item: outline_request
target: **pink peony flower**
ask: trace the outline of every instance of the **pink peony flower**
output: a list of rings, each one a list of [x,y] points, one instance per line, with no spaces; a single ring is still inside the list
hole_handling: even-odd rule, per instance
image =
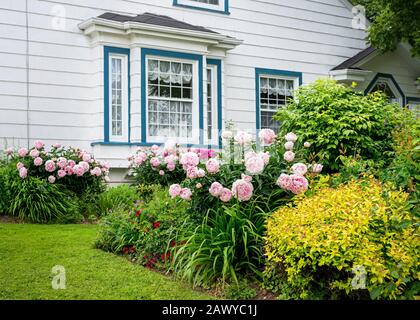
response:
[[[169,155],[164,158],[164,162],[167,164],[173,164],[175,163],[177,158],[172,154]]]
[[[176,166],[174,163],[170,163],[168,164],[167,165],[167,170],[171,172],[175,170]]]
[[[180,185],[178,184],[172,184],[169,189],[169,195],[173,198],[174,198],[180,195],[182,189]]]
[[[309,148],[311,145],[311,143],[309,142],[305,142],[304,145],[305,148]]]
[[[28,172],[26,168],[25,167],[21,167],[19,170],[19,176],[23,179],[25,179],[27,176]]]
[[[139,167],[140,166],[141,166],[144,160],[142,157],[138,156],[134,159],[134,161],[135,165]]]
[[[160,165],[160,160],[156,157],[154,157],[150,159],[150,162],[151,166],[156,168],[157,167]]]
[[[195,167],[199,164],[200,160],[197,154],[191,151],[186,153],[181,156],[180,163],[185,167]]]
[[[291,133],[286,134],[285,138],[287,142],[288,141],[295,142],[297,141],[297,137],[296,134],[292,133],[294,132],[289,132]]]
[[[270,159],[270,153],[268,152],[259,152],[258,155],[260,157],[263,159],[265,165],[267,165],[269,163]]]
[[[254,188],[253,187],[252,183],[247,181],[243,179],[239,179],[234,182],[232,186],[232,193],[240,202],[247,201],[252,197]]]
[[[194,179],[198,177],[198,171],[197,167],[190,166],[192,167],[188,167],[186,171],[187,175],[187,178],[192,179]]]
[[[160,176],[164,176],[165,174],[164,170],[160,170],[159,173]]]
[[[61,144],[57,143],[52,146],[56,149],[57,149],[61,148]]]
[[[170,139],[166,141],[164,145],[164,151],[168,153],[169,154],[174,154],[176,153],[177,145],[176,141],[172,139]]]
[[[40,154],[38,150],[36,149],[32,149],[29,153],[29,154],[32,158],[36,158],[39,157]]]
[[[36,159],[35,157],[33,164],[34,162],[34,165],[38,167],[42,165],[43,163],[43,162],[42,158],[38,157]]]
[[[232,139],[233,137],[233,133],[230,131],[223,131],[221,135],[222,139],[227,140]]]
[[[321,173],[323,169],[323,165],[321,164],[313,164],[312,167],[312,172],[317,174]]]
[[[251,182],[253,180],[252,176],[247,175],[242,173],[241,175],[241,179],[247,181],[247,182]]]
[[[270,145],[273,144],[277,136],[276,136],[275,132],[271,129],[262,129],[261,131],[260,129],[259,136],[260,140],[266,145]]]
[[[74,174],[74,171],[72,167],[69,166],[68,165],[65,169],[67,175],[70,176]]]
[[[276,182],[278,186],[285,190],[289,190],[289,188],[291,184],[292,181],[290,176],[286,174],[282,173]]]
[[[45,169],[47,172],[51,172],[55,171],[56,167],[56,166],[53,160],[47,160],[45,163]]]
[[[58,167],[62,169],[66,168],[66,167],[68,164],[67,159],[63,158],[65,157],[60,157],[59,159],[58,157],[57,163]]]
[[[23,147],[24,148],[20,148],[18,151],[18,155],[21,157],[25,157],[28,153],[28,150],[27,149]]]
[[[79,164],[78,164],[73,167],[73,169],[75,174],[79,177],[84,176],[82,175],[86,172],[83,166]]]
[[[202,169],[198,169],[197,172],[197,177],[200,178],[206,177],[205,176],[206,174],[204,170]]]
[[[218,182],[213,182],[209,190],[209,192],[212,196],[217,197],[219,197],[223,189],[223,186]]]
[[[4,153],[5,152],[7,156],[11,156],[12,155],[14,151],[12,150],[14,149],[10,147],[6,149],[5,149]]]
[[[220,168],[220,164],[218,160],[216,159],[209,159],[206,164],[206,168],[209,174],[215,174],[219,172]]]
[[[36,140],[34,143],[34,145],[36,149],[41,149],[43,148],[45,144],[44,142],[40,140]]]
[[[134,156],[133,155],[129,155],[127,158],[128,161],[132,161],[134,158]]]
[[[306,165],[302,163],[297,163],[293,165],[291,169],[292,169],[293,173],[296,174],[304,175],[306,174],[308,170]]]
[[[244,131],[239,131],[235,136],[234,138],[237,143],[242,146],[249,144],[251,141],[252,143],[252,135]]]
[[[284,154],[284,160],[288,162],[292,162],[293,161],[295,157],[295,153],[294,153],[291,151],[286,151]]]
[[[98,177],[102,175],[102,171],[101,168],[97,167],[94,168],[90,171],[91,175],[97,176]]]
[[[159,148],[159,146],[158,145],[154,145],[151,147],[151,151],[156,154],[158,152]]]
[[[67,174],[65,170],[61,169],[59,170],[58,170],[57,174],[59,178],[62,178],[66,176]]]
[[[84,172],[88,172],[90,167],[89,165],[90,164],[84,161],[80,161],[79,164],[82,168],[83,168]]]
[[[293,150],[294,146],[294,143],[291,141],[287,141],[284,145],[285,149],[290,151]]]
[[[52,184],[55,183],[56,179],[53,175],[50,175],[48,178],[48,182]]]
[[[85,162],[90,162],[92,158],[90,154],[88,153],[84,153],[82,157],[82,160]]]
[[[289,185],[289,190],[293,192],[295,194],[299,194],[305,192],[308,188],[308,183],[307,179],[303,176],[298,174],[294,174],[290,176],[291,180],[292,180],[290,186]]]
[[[69,160],[68,162],[68,166],[72,168],[76,165],[75,161],[73,160]]]
[[[20,162],[19,161],[16,165],[16,166],[18,170],[23,167],[24,167],[24,164]]]
[[[257,155],[255,156],[250,158],[245,162],[245,166],[248,173],[252,175],[256,175],[260,174],[264,171],[265,165],[263,158]]]
[[[180,197],[184,200],[188,200],[187,201],[191,200],[192,193],[190,189],[188,188],[183,188],[180,193]]]
[[[223,188],[220,194],[219,199],[223,202],[229,202],[231,200],[232,196],[233,196],[232,191],[227,188]]]
[[[197,189],[200,189],[204,186],[200,183],[197,183],[196,186]]]

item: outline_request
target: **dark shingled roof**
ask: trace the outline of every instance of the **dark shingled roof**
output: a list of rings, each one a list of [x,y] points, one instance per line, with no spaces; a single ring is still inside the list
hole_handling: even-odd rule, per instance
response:
[[[99,16],[98,18],[120,22],[130,22],[128,21],[136,22],[153,25],[183,29],[195,31],[206,32],[216,34],[218,33],[212,30],[199,26],[192,25],[182,21],[174,19],[168,16],[160,15],[155,14],[147,12],[136,16],[130,16],[118,14],[108,12]]]
[[[376,49],[372,47],[368,47],[354,56],[345,61],[339,65],[332,69],[332,71],[336,70],[351,69],[357,69],[361,69],[353,66],[356,64],[367,57],[371,54],[376,51]]]

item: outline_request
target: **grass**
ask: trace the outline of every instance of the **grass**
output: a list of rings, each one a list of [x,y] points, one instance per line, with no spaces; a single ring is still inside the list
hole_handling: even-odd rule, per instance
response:
[[[0,299],[125,299],[136,299],[140,300],[151,299],[212,299],[208,295],[191,289],[187,284],[176,282],[160,274],[131,263],[125,258],[94,249],[92,245],[97,233],[97,225],[45,225],[0,223]],[[56,265],[61,265],[65,267],[66,273],[66,290],[53,290],[51,283],[53,276],[51,269]]]

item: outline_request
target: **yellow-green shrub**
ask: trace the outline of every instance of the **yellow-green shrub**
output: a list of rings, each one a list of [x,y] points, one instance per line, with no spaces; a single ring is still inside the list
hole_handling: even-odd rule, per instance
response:
[[[267,257],[267,267],[264,273],[266,287],[280,294],[284,298],[312,299],[317,298],[328,299],[333,298],[357,298],[387,299],[412,298],[419,293],[420,263],[419,259],[420,247],[418,221],[409,211],[408,194],[383,185],[372,179],[362,181],[353,181],[336,189],[327,187],[319,190],[311,197],[299,196],[294,204],[280,209],[268,220],[265,248]],[[354,289],[352,283],[358,283],[352,268],[362,266],[366,271],[365,289]]]

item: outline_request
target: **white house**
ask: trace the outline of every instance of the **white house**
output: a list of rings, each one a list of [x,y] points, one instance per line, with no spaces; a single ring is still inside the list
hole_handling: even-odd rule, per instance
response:
[[[359,26],[364,23],[346,0],[17,0],[0,0],[0,145],[25,146],[36,139],[76,146],[93,152],[97,158],[110,161],[116,181],[127,166],[126,156],[137,147],[163,142],[169,137],[176,137],[179,142],[188,145],[219,145],[219,133],[225,120],[233,120],[238,128],[253,131],[263,127],[277,127],[271,117],[276,109],[284,105],[297,87],[321,77],[332,77],[344,82],[357,81],[359,90],[368,91],[382,89],[394,100],[404,105],[420,104],[420,85],[415,81],[420,75],[420,61],[411,57],[407,46],[402,45],[394,52],[383,55],[365,44],[366,32]]]

